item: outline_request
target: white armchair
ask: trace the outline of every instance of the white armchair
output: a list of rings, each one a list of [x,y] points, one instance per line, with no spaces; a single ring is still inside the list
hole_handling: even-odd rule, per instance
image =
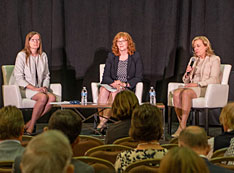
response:
[[[205,112],[205,129],[208,135],[209,133],[209,109],[220,108],[224,107],[227,104],[228,98],[229,87],[228,82],[230,73],[232,66],[227,64],[221,64],[221,69],[222,75],[221,84],[208,84],[206,92],[205,97],[201,97],[193,99],[192,102],[192,110],[195,110],[196,116],[196,122],[200,121],[199,120],[198,111],[200,110],[204,110]],[[174,107],[173,100],[171,92],[172,91],[184,85],[183,83],[169,83],[168,86],[168,133],[171,134],[171,108],[173,108]]]
[[[4,106],[11,105],[15,106],[18,108],[33,108],[35,103],[35,101],[27,98],[22,98],[20,91],[19,86],[15,85],[10,85],[9,82],[11,75],[14,69],[14,65],[4,65],[2,66],[3,82],[2,89]],[[50,88],[56,96],[56,101],[61,101],[62,93],[62,88],[61,84],[50,84]]]
[[[91,85],[92,93],[93,103],[97,103],[98,99],[98,87],[99,83],[96,82],[92,82]],[[142,82],[138,82],[136,86],[135,94],[137,97],[140,104],[142,101],[143,88],[143,84]],[[100,83],[102,80],[102,78],[104,71],[105,64],[100,64],[99,68],[100,76]]]

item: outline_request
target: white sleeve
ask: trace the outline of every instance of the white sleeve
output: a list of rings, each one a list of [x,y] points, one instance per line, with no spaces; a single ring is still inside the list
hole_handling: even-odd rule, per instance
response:
[[[25,80],[25,76],[24,71],[26,63],[26,54],[23,52],[19,52],[17,55],[15,63],[14,72],[14,74],[17,85],[24,87],[26,87],[29,83]]]

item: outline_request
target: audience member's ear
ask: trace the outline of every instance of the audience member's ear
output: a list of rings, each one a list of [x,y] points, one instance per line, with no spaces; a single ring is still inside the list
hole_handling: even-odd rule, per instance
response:
[[[183,147],[183,143],[179,140],[178,141],[178,145],[179,147]]]
[[[21,137],[24,133],[24,125],[21,130],[20,135]]]
[[[43,130],[44,132],[48,130],[48,127],[47,126],[43,128]]]
[[[79,135],[71,145],[73,149],[76,145],[77,144],[79,143],[80,139]]]
[[[79,136],[75,139],[74,144],[78,144],[80,141],[80,136]]]
[[[228,126],[224,124],[223,125],[224,132],[227,132],[228,128]]]
[[[208,155],[211,149],[210,145],[208,145],[206,149],[206,157]]]
[[[69,164],[67,168],[67,171],[65,172],[70,173],[74,173],[74,166],[71,164]]]

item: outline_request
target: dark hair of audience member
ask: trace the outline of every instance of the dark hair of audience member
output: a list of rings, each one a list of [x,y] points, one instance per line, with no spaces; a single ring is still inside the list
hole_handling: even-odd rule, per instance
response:
[[[50,129],[56,129],[62,131],[68,138],[71,144],[73,143],[80,134],[82,127],[82,121],[79,115],[73,111],[68,109],[63,109],[65,110],[58,110],[52,114],[52,115],[49,120],[48,127]]]
[[[113,117],[119,119],[117,120],[131,119],[131,116],[134,109],[139,106],[139,104],[138,100],[136,96],[132,91],[128,90],[124,90],[120,92],[119,92],[116,96],[112,105],[112,107]]]
[[[2,140],[16,138],[20,137],[23,133],[24,121],[22,112],[16,107],[14,106],[5,106],[0,109],[0,139]]]
[[[138,141],[145,141],[160,140],[161,137],[163,132],[162,123],[162,116],[160,111],[157,107],[150,104],[145,104],[141,105],[134,110],[133,113],[131,121],[131,127],[129,131],[129,136]]]
[[[209,171],[205,162],[201,157],[196,154],[193,150],[186,147],[176,147],[169,150],[169,152],[164,157],[160,163],[159,173],[209,173]]]

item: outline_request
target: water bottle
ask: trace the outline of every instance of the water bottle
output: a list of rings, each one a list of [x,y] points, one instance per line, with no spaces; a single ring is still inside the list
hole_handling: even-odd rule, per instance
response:
[[[82,91],[81,92],[81,104],[86,105],[87,105],[87,93],[88,95],[86,87],[83,87]]]
[[[156,105],[156,94],[155,90],[153,86],[151,86],[149,91],[150,99],[150,104],[155,105]]]

